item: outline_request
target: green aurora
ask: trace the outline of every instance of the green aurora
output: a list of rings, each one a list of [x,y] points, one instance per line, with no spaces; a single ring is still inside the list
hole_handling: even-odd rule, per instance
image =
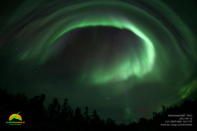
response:
[[[51,92],[52,96],[61,96],[69,97],[75,106],[82,103],[88,104],[94,108],[107,108],[111,109],[108,105],[102,107],[105,102],[101,103],[96,97],[91,98],[96,101],[100,104],[95,105],[90,102],[85,97],[89,90],[99,93],[98,98],[105,96],[116,100],[125,95],[119,102],[112,102],[112,107],[115,108],[120,106],[124,113],[120,114],[117,119],[125,119],[129,121],[136,118],[142,117],[149,117],[153,111],[159,111],[162,105],[167,105],[169,106],[189,97],[197,88],[195,72],[197,54],[196,39],[194,34],[178,15],[174,12],[160,0],[143,1],[141,4],[136,1],[125,2],[118,0],[109,0],[105,1],[99,0],[79,2],[69,2],[62,4],[59,2],[50,2],[46,0],[40,0],[40,2],[28,1],[24,2],[7,22],[7,24],[0,30],[8,35],[3,36],[4,40],[1,48],[2,52],[10,52],[0,55],[10,59],[6,61],[4,68],[9,72],[4,71],[5,77],[3,81],[7,81],[11,79],[15,79],[15,76],[10,77],[12,70],[19,70],[14,73],[19,81],[24,81],[24,76],[28,77],[25,83],[18,86],[28,88],[36,93],[42,92]],[[100,60],[92,58],[94,62],[88,61],[85,67],[74,65],[70,68],[66,67],[71,59],[65,61],[65,65],[61,64],[56,67],[51,63],[61,55],[61,51],[69,46],[69,38],[75,38],[71,32],[81,30],[98,28],[100,27],[105,28],[115,28],[118,30],[126,30],[138,39],[139,49],[135,48],[131,39],[127,41],[123,39],[120,43],[128,43],[131,45],[125,53],[119,53],[112,64],[106,66],[105,57]],[[63,72],[77,70],[71,75]],[[56,68],[61,69],[61,73],[53,72]],[[147,110],[140,113],[139,109],[147,107]],[[31,71],[36,69],[40,73],[36,75]],[[58,86],[62,88],[59,92],[53,88]],[[74,90],[63,88],[67,85]],[[79,96],[85,98],[79,102]],[[84,44],[84,48],[86,48],[84,41],[78,44]],[[6,85],[9,89],[10,85],[2,84],[2,87]],[[27,89],[20,89],[23,91],[28,93]],[[148,102],[142,103],[149,97]],[[113,37],[109,34],[108,36],[109,39]],[[155,100],[161,97],[161,101]],[[47,87],[52,88],[46,91]],[[11,39],[7,37],[13,35]],[[101,109],[100,111],[106,113],[106,112]],[[30,9],[28,5],[32,5]],[[137,104],[141,102],[143,105]]]

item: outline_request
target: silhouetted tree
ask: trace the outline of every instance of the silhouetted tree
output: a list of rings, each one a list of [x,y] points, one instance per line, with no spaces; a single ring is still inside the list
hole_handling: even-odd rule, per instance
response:
[[[87,107],[85,107],[84,116],[84,118],[86,126],[88,126],[90,123],[89,108]]]
[[[162,106],[162,112],[157,112],[159,113],[154,112],[151,119],[140,118],[138,122],[134,122],[127,124],[118,124],[113,120],[109,118],[106,121],[102,120],[95,109],[90,115],[89,113],[89,109],[87,106],[82,114],[81,108],[77,107],[74,111],[68,103],[68,99],[65,99],[61,107],[57,98],[54,99],[51,104],[49,104],[47,109],[44,105],[45,97],[43,94],[29,99],[25,95],[21,94],[13,95],[7,93],[7,91],[0,88],[0,131],[4,131],[4,129],[9,129],[14,127],[5,126],[1,126],[8,120],[9,115],[20,112],[27,124],[20,127],[15,127],[21,130],[24,126],[25,129],[38,130],[55,130],[59,131],[63,130],[74,131],[98,131],[102,130],[125,131],[132,131],[130,130],[139,131],[143,130],[148,131],[165,131],[167,128],[160,126],[163,121],[167,119],[168,114],[187,113],[192,114],[193,120],[193,127],[179,127],[173,128],[182,131],[191,131],[196,128],[197,106],[197,100],[190,101],[186,100],[178,105],[166,108],[165,106]]]
[[[51,120],[55,119],[53,120],[57,120],[60,115],[60,105],[57,98],[55,98],[51,104],[50,104],[48,108],[49,117]]]

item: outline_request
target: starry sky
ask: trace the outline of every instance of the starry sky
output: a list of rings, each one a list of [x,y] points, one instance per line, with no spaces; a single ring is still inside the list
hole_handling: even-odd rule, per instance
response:
[[[48,102],[56,96],[61,102],[65,98],[69,99],[70,104],[74,107],[78,106],[83,107],[88,106],[91,110],[96,109],[103,118],[110,117],[115,120],[125,122],[137,120],[141,117],[150,118],[153,112],[157,112],[161,110],[161,105],[171,106],[180,102],[186,99],[196,99],[197,79],[197,45],[196,34],[197,12],[195,0],[148,0],[77,0],[18,0],[11,4],[5,1],[1,3],[0,42],[0,87],[6,89],[12,93],[24,93],[30,97],[43,93],[47,95]]]

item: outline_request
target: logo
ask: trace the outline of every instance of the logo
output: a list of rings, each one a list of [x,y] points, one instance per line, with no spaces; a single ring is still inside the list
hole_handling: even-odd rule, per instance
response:
[[[22,120],[22,116],[19,114],[20,112],[16,114],[11,114],[9,117],[8,122],[7,120],[6,124],[13,125],[20,125],[25,124],[25,121]]]

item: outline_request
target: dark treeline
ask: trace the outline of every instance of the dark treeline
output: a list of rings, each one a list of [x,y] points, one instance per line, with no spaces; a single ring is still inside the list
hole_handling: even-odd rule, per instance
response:
[[[19,129],[35,130],[43,130],[66,131],[99,131],[103,130],[124,131],[150,131],[167,130],[171,128],[179,130],[188,131],[195,130],[196,126],[197,106],[197,101],[185,101],[179,105],[168,108],[162,106],[162,112],[158,113],[153,113],[153,117],[150,119],[141,118],[138,122],[133,122],[129,124],[118,124],[113,120],[109,118],[105,120],[101,118],[98,114],[96,110],[90,112],[87,106],[85,109],[78,108],[72,109],[68,103],[68,99],[64,100],[63,104],[59,103],[58,99],[54,99],[48,106],[44,106],[45,100],[45,95],[36,96],[31,99],[22,94],[14,95],[9,94],[4,90],[0,89],[0,129],[1,131],[12,128]],[[172,127],[161,126],[160,124],[167,120],[169,114],[192,114],[193,120],[193,126],[181,127]],[[6,124],[5,122],[8,121],[9,116],[14,113],[18,113],[19,111],[20,113],[26,123],[26,124],[19,126],[11,126]]]

